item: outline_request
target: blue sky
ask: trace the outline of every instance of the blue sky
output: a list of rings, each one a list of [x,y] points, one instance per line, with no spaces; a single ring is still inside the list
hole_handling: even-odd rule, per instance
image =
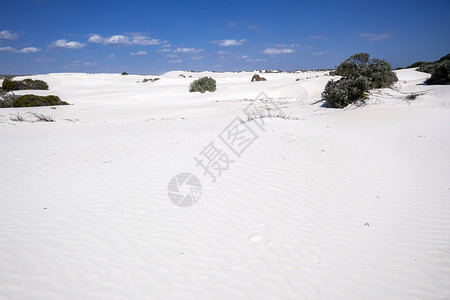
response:
[[[264,69],[297,70],[303,69],[332,68],[351,55],[360,52],[369,52],[373,58],[384,58],[395,67],[403,67],[419,60],[433,61],[450,52],[450,0],[414,1],[287,1],[283,0],[235,1],[151,1],[18,0],[1,2],[0,35],[0,74],[31,74],[55,72],[126,72],[138,74],[158,74],[173,70],[203,70],[230,71]]]

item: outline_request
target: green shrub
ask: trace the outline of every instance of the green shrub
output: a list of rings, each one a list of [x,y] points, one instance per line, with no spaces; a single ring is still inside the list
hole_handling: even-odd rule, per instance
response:
[[[199,92],[203,93],[207,91],[214,92],[216,89],[216,82],[213,78],[209,77],[202,77],[192,82],[190,85],[189,91],[192,92]]]
[[[9,91],[18,90],[18,83],[7,78],[5,78],[2,84],[2,89],[5,91]]]
[[[439,62],[443,62],[449,60],[450,60],[450,53],[442,57],[437,61]]]
[[[438,60],[433,62],[428,62],[421,65],[419,67],[417,70],[418,71],[427,73],[432,74],[440,67],[442,63],[444,63],[448,61],[450,61],[450,53],[442,57]]]
[[[126,72],[122,72],[121,75],[128,75],[128,73]]]
[[[9,79],[5,79],[2,84],[2,89],[6,91],[19,90],[48,90],[49,87],[47,83],[41,80],[33,80],[29,78],[28,78],[21,81],[13,81]]]
[[[354,102],[360,99],[366,99],[366,93],[369,89],[369,80],[365,77],[361,76],[355,79],[343,79],[336,81],[331,80],[328,82],[322,95],[327,100],[330,107],[337,108],[344,108],[349,104]]]
[[[366,70],[364,70],[361,74],[369,80],[369,89],[386,88],[391,86],[394,82],[398,81],[397,75],[393,72],[390,64],[384,60],[376,59],[372,59]]]
[[[34,84],[35,84],[40,88],[38,89],[44,90],[48,90],[49,88],[48,84],[45,82],[41,80],[34,80]]]
[[[335,72],[335,74],[340,76],[347,77],[353,74],[359,74],[368,66],[369,60],[369,54],[367,53],[360,53],[354,55],[347,59],[338,66]]]
[[[432,74],[439,65],[439,62],[428,62],[426,63],[421,65],[417,70],[418,71],[427,73]]]
[[[45,106],[66,105],[68,105],[68,103],[64,101],[60,101],[62,100],[57,96],[52,95],[46,96],[40,96],[29,94],[28,95],[24,95],[19,97],[12,102],[12,107],[26,107]]]
[[[419,67],[427,62],[420,61],[418,62],[416,62],[406,67],[406,69],[411,68],[415,68]]]
[[[254,75],[253,76],[251,82],[258,81],[265,81],[267,80],[263,77],[261,77],[257,74],[256,74]]]
[[[336,108],[343,108],[352,103],[358,100],[367,98],[366,94],[370,89],[385,88],[390,86],[398,80],[389,63],[384,60],[378,59],[374,59],[370,60],[369,54],[365,53],[360,53],[352,56],[340,64],[337,68],[335,74],[343,77],[337,81],[330,80],[327,84],[322,95],[327,100],[329,107]]]
[[[431,76],[426,82],[427,84],[432,85],[445,85],[450,84],[450,60],[447,60],[443,62],[439,64],[439,65],[434,71]]]

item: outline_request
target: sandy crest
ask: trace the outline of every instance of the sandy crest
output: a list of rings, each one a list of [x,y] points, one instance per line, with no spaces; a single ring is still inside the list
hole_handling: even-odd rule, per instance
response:
[[[252,73],[205,73],[173,72],[160,76],[101,74],[53,74],[32,76],[49,82],[51,90],[38,92],[55,94],[75,105],[55,108],[1,109],[0,114],[1,163],[0,248],[0,297],[7,299],[398,299],[445,299],[450,297],[450,184],[450,86],[420,86],[429,75],[411,70],[397,71],[399,79],[394,88],[373,92],[367,106],[335,110],[321,107],[320,93],[329,78],[324,73],[266,74],[267,82],[249,83]],[[195,164],[194,159],[211,140],[226,149],[217,137],[236,116],[245,117],[242,111],[262,90],[297,120],[265,119],[264,132],[253,122],[247,123],[259,136],[240,157],[229,154],[234,161],[214,184]],[[201,180],[203,188],[201,200],[189,209],[175,206],[167,197],[167,184],[179,172],[191,172]],[[217,78],[219,89],[214,93],[199,94],[186,92],[192,78],[178,78],[179,73],[196,78],[206,75]],[[26,116],[28,111],[54,115],[55,123],[12,122],[9,114],[18,112]],[[411,103],[403,99],[408,93],[428,91]],[[142,83],[143,78],[162,78],[156,83]]]

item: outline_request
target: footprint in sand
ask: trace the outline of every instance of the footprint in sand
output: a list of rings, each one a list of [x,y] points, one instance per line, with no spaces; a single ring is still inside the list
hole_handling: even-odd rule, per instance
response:
[[[270,238],[262,234],[258,233],[254,233],[249,236],[249,240],[254,243],[261,246],[265,246],[271,242]]]

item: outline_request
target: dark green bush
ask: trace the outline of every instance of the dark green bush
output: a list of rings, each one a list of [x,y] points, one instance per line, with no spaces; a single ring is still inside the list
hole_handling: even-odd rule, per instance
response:
[[[450,60],[450,53],[442,57],[437,61],[439,62],[443,62],[449,60]]]
[[[49,87],[47,83],[41,80],[33,80],[28,78],[21,81],[13,81],[9,79],[5,79],[2,84],[2,89],[6,91],[19,90],[48,90]]]
[[[427,62],[419,61],[417,62],[416,62],[406,67],[406,69],[411,68],[415,68],[419,67]]]
[[[360,53],[352,56],[340,64],[337,68],[335,74],[343,77],[337,81],[332,80],[328,82],[322,95],[327,100],[329,107],[336,108],[343,108],[352,103],[358,100],[367,98],[366,94],[370,89],[383,88],[389,87],[393,83],[398,80],[389,63],[384,60],[378,59],[374,59],[370,60],[369,54],[365,53]]]
[[[426,63],[421,65],[417,70],[418,71],[427,73],[432,74],[439,65],[439,62],[428,62]]]
[[[428,62],[421,65],[417,70],[423,72],[431,74],[431,76],[426,82],[427,84],[432,85],[445,85],[450,84],[450,54],[448,54],[433,62]]]
[[[49,88],[48,84],[45,82],[41,80],[34,80],[34,83],[42,90],[48,90]]]
[[[128,75],[128,73],[126,72],[122,72],[121,75]]]
[[[359,74],[368,66],[369,62],[369,57],[370,57],[368,53],[360,53],[354,55],[347,59],[338,66],[335,72],[335,74],[340,76],[347,77],[353,74]]]
[[[450,84],[450,60],[447,60],[443,62],[439,64],[439,65],[432,74],[430,78],[426,81],[427,84],[432,85],[446,85]]]
[[[254,74],[256,75],[253,75],[251,82],[258,81],[266,81],[266,78],[262,77],[261,78],[258,74]]]
[[[343,79],[336,81],[331,80],[328,82],[322,95],[327,100],[330,107],[337,108],[344,108],[349,104],[361,99],[366,99],[366,93],[369,89],[369,80],[365,77],[361,76],[355,79]]]
[[[18,83],[7,78],[5,78],[2,84],[2,89],[5,91],[9,91],[18,90]]]
[[[447,61],[450,61],[450,53],[442,57],[438,60],[433,62],[428,62],[421,65],[419,67],[417,70],[418,71],[427,73],[432,74],[441,66],[441,64]]]
[[[45,106],[66,105],[68,105],[68,103],[64,101],[63,101],[57,96],[52,95],[46,96],[40,96],[29,94],[28,95],[24,95],[19,97],[12,102],[12,107],[26,107]]]
[[[394,82],[398,81],[397,75],[393,72],[390,64],[384,60],[376,59],[372,59],[366,70],[362,71],[362,76],[366,77],[369,81],[369,89],[386,88],[391,86]]]
[[[209,77],[202,77],[192,82],[190,85],[189,91],[192,92],[199,92],[203,93],[207,91],[214,92],[216,89],[216,82],[213,78]]]

